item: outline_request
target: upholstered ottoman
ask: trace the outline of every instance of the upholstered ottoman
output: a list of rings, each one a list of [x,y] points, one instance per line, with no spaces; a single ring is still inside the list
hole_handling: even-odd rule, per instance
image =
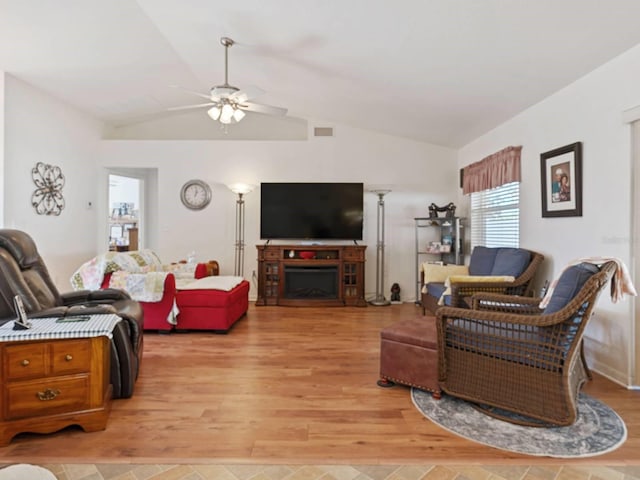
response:
[[[248,297],[250,285],[248,281],[244,280],[230,290],[208,289],[192,289],[178,290],[176,294],[176,303],[179,310],[176,329],[181,330],[211,330],[219,332],[227,332],[235,322],[245,315],[248,309]],[[212,279],[221,277],[206,277]],[[198,282],[207,281],[202,279]]]
[[[391,386],[396,383],[414,387],[431,392],[434,398],[440,398],[441,392],[438,382],[437,331],[435,317],[428,316],[417,319],[409,319],[400,321],[387,327],[381,331],[380,364],[380,379],[377,383],[381,386]]]

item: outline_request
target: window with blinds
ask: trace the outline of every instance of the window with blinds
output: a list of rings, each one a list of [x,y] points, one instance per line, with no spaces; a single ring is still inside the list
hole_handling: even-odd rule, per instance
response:
[[[493,189],[471,194],[471,246],[504,247],[519,247],[519,182],[513,182]]]

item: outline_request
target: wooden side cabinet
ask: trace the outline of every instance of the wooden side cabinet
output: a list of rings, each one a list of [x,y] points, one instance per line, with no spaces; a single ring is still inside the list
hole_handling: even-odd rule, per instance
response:
[[[100,337],[29,341],[13,341],[0,343],[1,370],[0,446],[6,446],[16,434],[23,432],[50,433],[71,425],[78,425],[86,431],[105,430],[110,410],[112,390],[109,380],[110,357],[109,352],[109,340],[105,335]]]
[[[320,245],[307,246],[293,245],[257,245],[258,255],[258,291],[256,305],[311,306],[367,306],[364,296],[365,251],[366,246],[352,245],[340,245],[336,246]]]

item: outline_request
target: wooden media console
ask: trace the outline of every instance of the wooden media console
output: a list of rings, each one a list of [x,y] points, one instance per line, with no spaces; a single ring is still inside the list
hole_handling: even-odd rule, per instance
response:
[[[298,245],[257,245],[258,255],[258,289],[256,305],[307,306],[367,306],[364,296],[364,267],[366,246],[352,245],[341,245],[337,246],[325,245],[302,246]]]

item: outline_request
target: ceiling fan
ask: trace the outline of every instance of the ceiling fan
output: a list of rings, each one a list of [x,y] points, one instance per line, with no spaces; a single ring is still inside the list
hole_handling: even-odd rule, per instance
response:
[[[226,125],[239,122],[244,118],[246,111],[278,116],[283,116],[287,113],[287,109],[279,107],[257,103],[250,100],[264,93],[261,89],[254,87],[242,90],[228,83],[228,49],[234,44],[233,40],[227,37],[223,37],[219,40],[225,48],[225,75],[224,84],[212,87],[208,95],[184,89],[181,89],[189,93],[205,98],[210,101],[206,103],[170,108],[168,109],[172,111],[207,107],[211,107],[207,112],[212,119]]]

